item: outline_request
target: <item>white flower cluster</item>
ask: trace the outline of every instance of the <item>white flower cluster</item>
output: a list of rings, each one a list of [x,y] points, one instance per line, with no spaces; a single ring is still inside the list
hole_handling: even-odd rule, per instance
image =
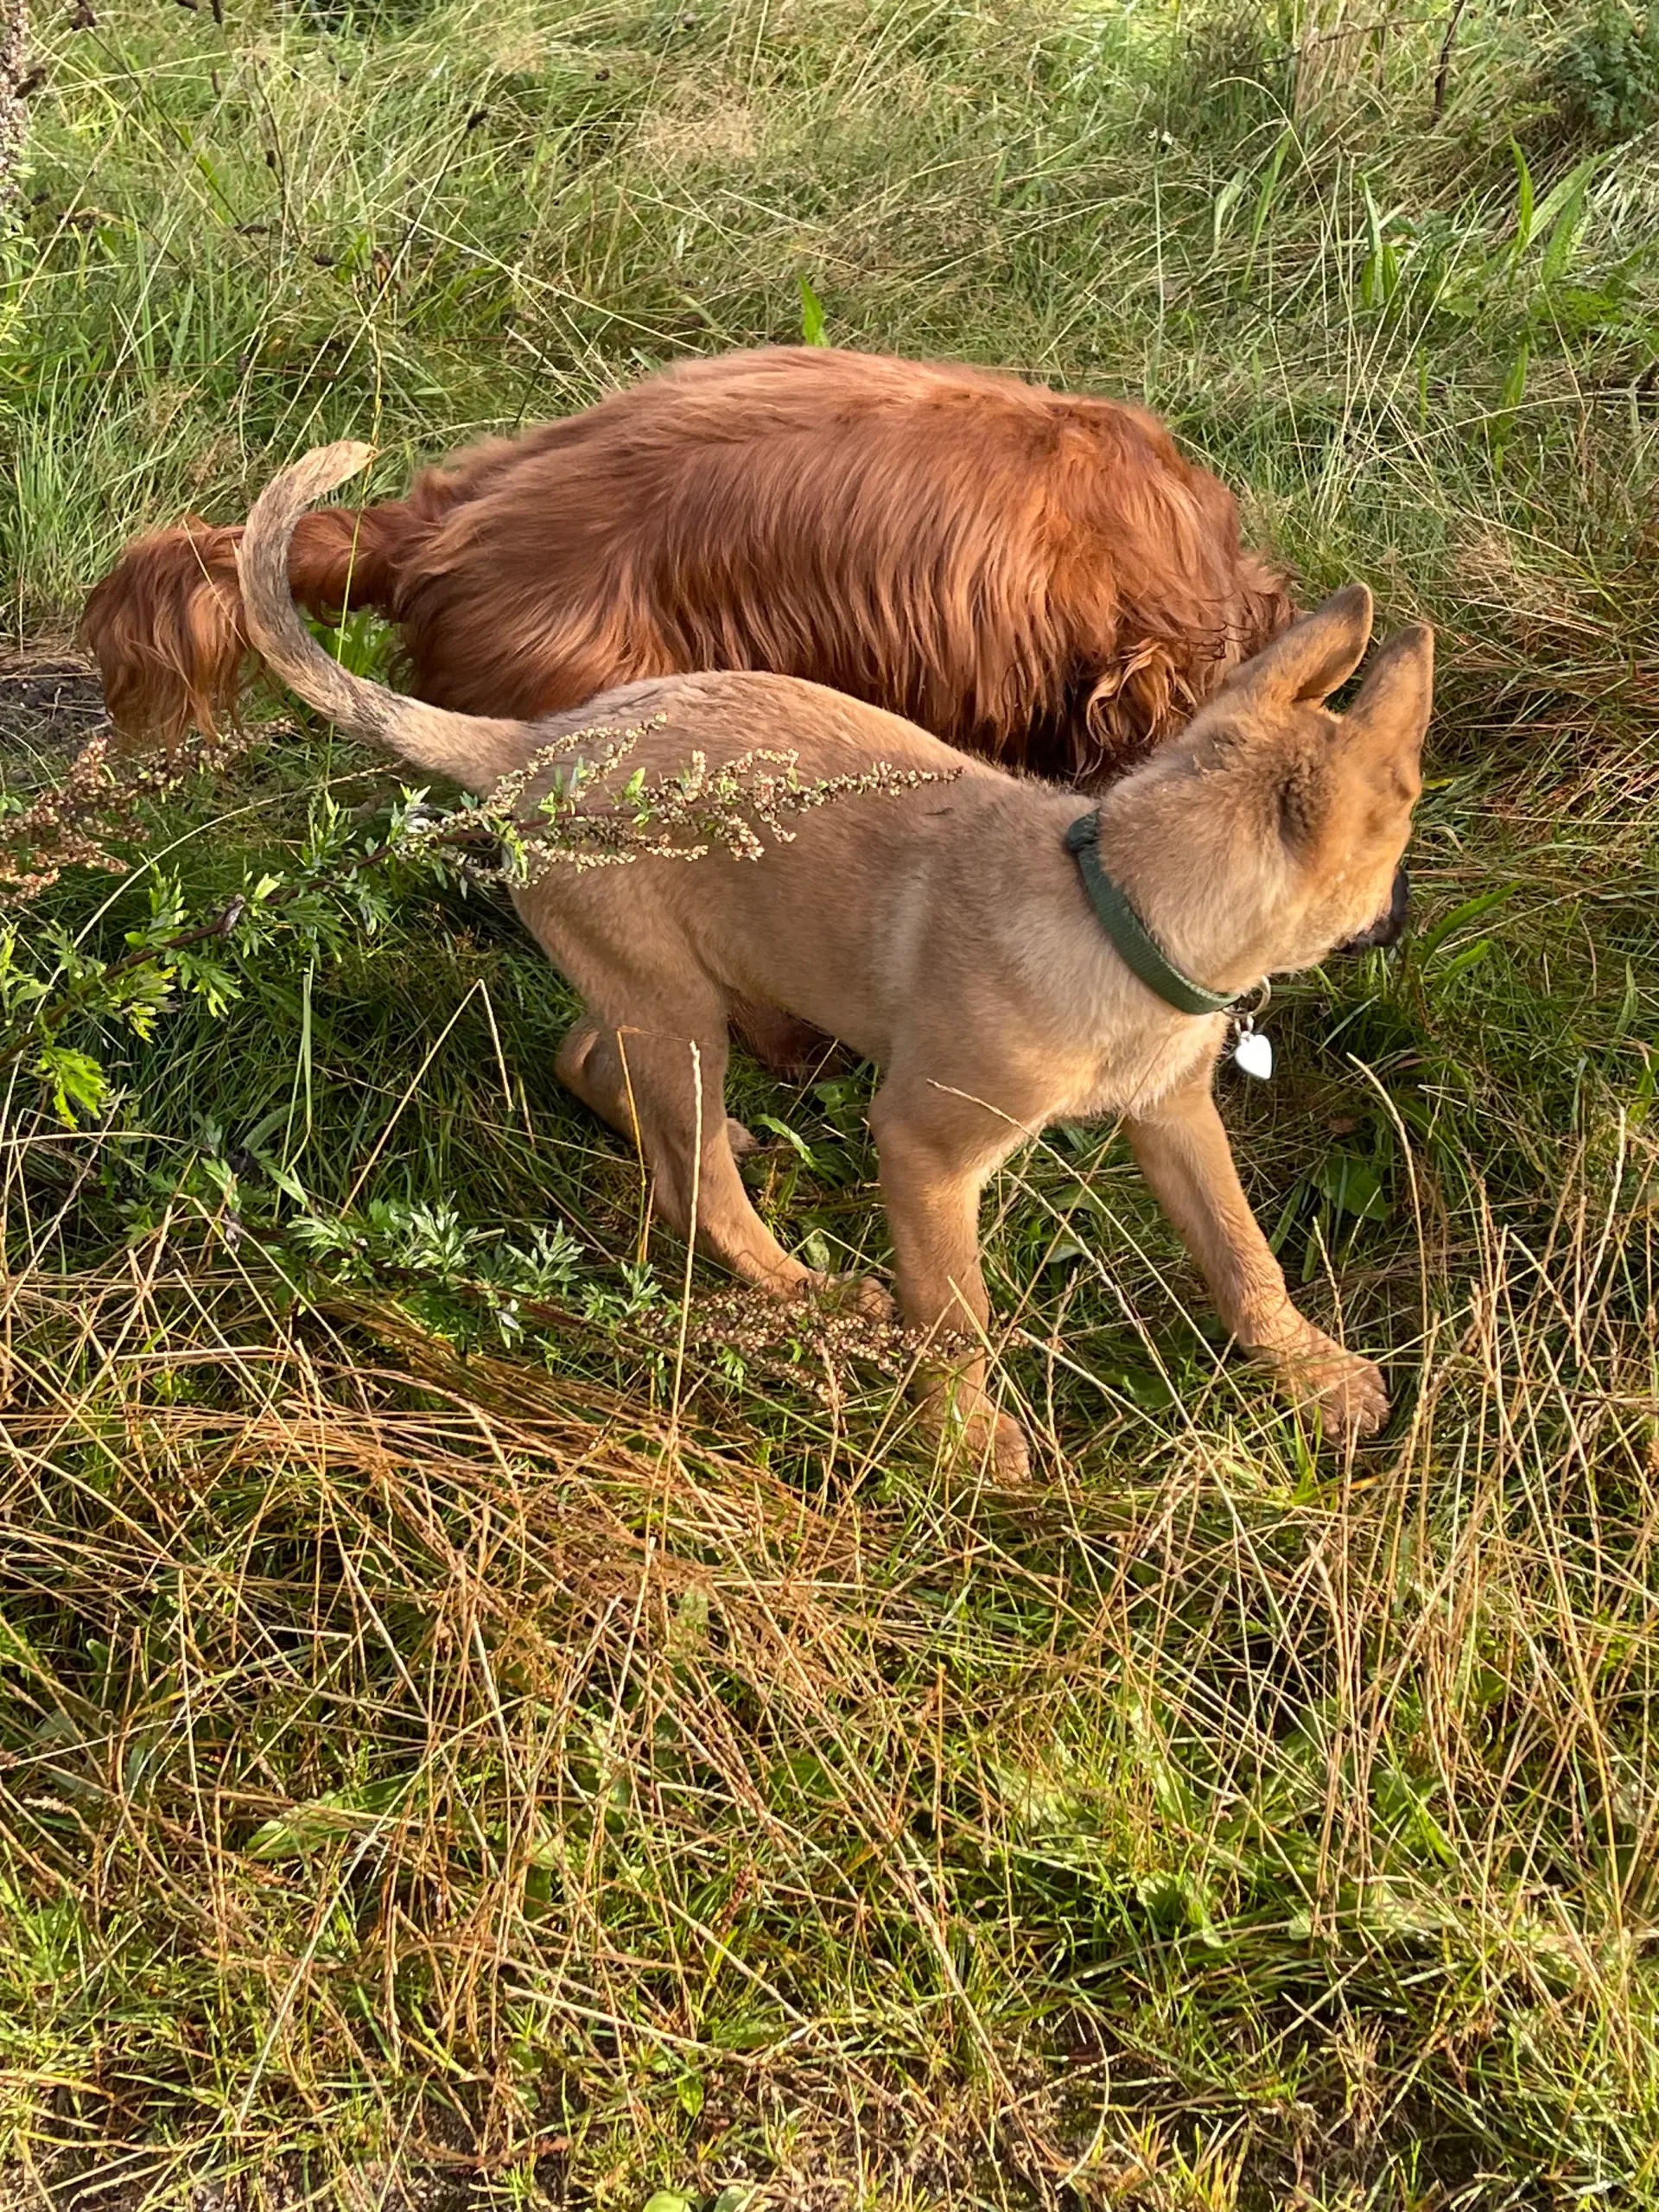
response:
[[[619,785],[616,778],[646,734],[664,723],[660,715],[631,727],[594,726],[572,731],[543,745],[459,817],[435,817],[410,828],[408,842],[453,838],[459,824],[498,840],[501,861],[477,872],[516,884],[533,883],[554,864],[580,868],[626,864],[643,857],[696,860],[719,845],[738,858],[759,860],[766,849],[761,830],[777,843],[793,840],[784,818],[847,796],[896,791],[954,779],[955,772],[922,772],[878,762],[859,773],[802,781],[795,751],[753,747],[712,768],[703,751],[693,750],[682,766],[652,776],[637,767]]]

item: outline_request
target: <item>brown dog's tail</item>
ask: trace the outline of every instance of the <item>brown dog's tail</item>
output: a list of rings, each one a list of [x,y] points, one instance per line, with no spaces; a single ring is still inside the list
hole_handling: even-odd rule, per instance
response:
[[[322,650],[298,614],[290,579],[290,553],[298,529],[335,518],[350,529],[355,519],[347,511],[307,516],[310,503],[363,468],[372,455],[366,444],[345,442],[315,450],[274,479],[257,500],[243,531],[222,533],[232,540],[233,574],[238,582],[246,639],[279,677],[307,702],[350,732],[382,746],[419,768],[483,792],[528,758],[534,743],[523,722],[470,716],[427,705],[350,673]]]
[[[79,635],[98,660],[111,716],[125,739],[175,745],[192,725],[210,732],[233,713],[244,666],[252,648],[244,620],[236,559],[241,531],[193,519],[136,540],[90,595]],[[304,517],[294,540],[290,575],[294,595],[314,613],[334,613],[349,603],[395,615],[397,585],[414,537],[424,537],[432,519],[405,500],[359,511],[331,510]]]

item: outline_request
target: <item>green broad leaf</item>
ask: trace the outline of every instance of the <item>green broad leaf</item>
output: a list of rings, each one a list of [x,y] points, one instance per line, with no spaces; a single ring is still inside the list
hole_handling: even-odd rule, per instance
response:
[[[1313,1172],[1313,1183],[1333,1211],[1357,1219],[1386,1219],[1391,1209],[1376,1168],[1370,1161],[1354,1154],[1338,1152],[1328,1155]]]
[[[296,1176],[272,1154],[250,1143],[246,1148],[274,1185],[297,1205],[307,1205],[310,1203],[308,1195]]]
[[[1437,970],[1437,979],[1441,982],[1448,981],[1484,961],[1491,951],[1492,939],[1484,938],[1458,951]]]
[[[1392,298],[1398,284],[1400,264],[1397,251],[1391,243],[1385,240],[1374,256],[1369,257],[1362,270],[1360,288],[1362,303],[1364,307],[1386,306]]]
[[[779,1117],[767,1114],[754,1116],[756,1123],[785,1141],[808,1166],[814,1165],[814,1155],[811,1148],[804,1138]]]
[[[1287,1195],[1274,1229],[1268,1237],[1269,1248],[1275,1255],[1280,1254],[1302,1209],[1308,1186],[1306,1178],[1297,1180]]]
[[[1640,1004],[1640,995],[1632,964],[1627,960],[1624,965],[1624,984],[1621,997],[1619,1010],[1613,1025],[1612,1034],[1616,1037],[1622,1037],[1628,1034],[1635,1020]]]
[[[305,1855],[341,1837],[372,1828],[397,1812],[414,1786],[414,1776],[398,1776],[334,1792],[293,1808],[264,1821],[244,1847],[245,1856],[270,1861]]]
[[[288,1124],[292,1109],[285,1101],[272,1107],[240,1140],[247,1149],[257,1155],[269,1147],[273,1137]]]
[[[1091,1187],[1081,1182],[1066,1185],[1056,1196],[1053,1201],[1055,1211],[1065,1216],[1079,1208],[1085,1208],[1097,1211],[1105,1211],[1105,1203]]]
[[[1525,394],[1529,365],[1530,347],[1523,342],[1506,373],[1500,394],[1500,404],[1504,410],[1511,410],[1519,405]]]
[[[0,1664],[8,1663],[24,1668],[35,1673],[44,1674],[47,1670],[30,1640],[0,1612]]]
[[[1218,251],[1223,233],[1232,209],[1243,194],[1247,179],[1247,171],[1241,168],[1231,177],[1217,194],[1212,207],[1212,254]]]
[[[1534,234],[1548,232],[1541,269],[1542,282],[1552,283],[1565,271],[1582,217],[1588,182],[1605,156],[1599,154],[1586,157],[1550,188],[1535,211]]]
[[[1408,1841],[1446,1863],[1456,1855],[1445,1830],[1431,1812],[1432,1785],[1412,1777],[1397,1766],[1384,1765],[1376,1776],[1371,1793],[1378,1815]]]
[[[645,2202],[641,2212],[695,2212],[694,2200],[677,2191],[670,2190],[658,2190],[652,2195]]]
[[[1526,250],[1533,233],[1535,203],[1534,185],[1529,164],[1517,142],[1511,137],[1510,144],[1517,175],[1517,215],[1513,251],[1517,259]]]
[[[1189,1875],[1165,1870],[1137,1879],[1135,1888],[1138,1900],[1159,1926],[1174,1931],[1192,1930],[1209,1944],[1217,1944],[1220,1939],[1213,1927],[1207,1898],[1201,1885]]]
[[[1540,268],[1540,281],[1546,286],[1554,286],[1567,271],[1583,214],[1583,193],[1582,187],[1563,207],[1548,238]]]
[[[825,332],[825,318],[822,303],[807,277],[803,274],[797,276],[801,302],[801,328],[803,343],[813,346],[826,346],[829,343]]]
[[[1624,305],[1624,296],[1617,289],[1563,283],[1545,273],[1549,289],[1549,313],[1556,327],[1565,334],[1581,334],[1601,331],[1616,321]]]
[[[1294,141],[1294,130],[1287,126],[1281,133],[1270,156],[1257,197],[1253,218],[1245,276],[1247,283],[1261,240],[1268,221],[1284,161]]]
[[[1388,296],[1382,287],[1385,245],[1382,218],[1368,179],[1361,178],[1361,183],[1365,208],[1369,248],[1368,257],[1362,270],[1360,289],[1363,304],[1370,308]]]

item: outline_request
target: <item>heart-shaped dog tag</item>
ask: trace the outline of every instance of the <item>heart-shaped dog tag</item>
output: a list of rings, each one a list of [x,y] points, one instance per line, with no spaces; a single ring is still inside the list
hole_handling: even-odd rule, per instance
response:
[[[1270,1039],[1263,1033],[1253,1028],[1246,1028],[1240,1033],[1233,1055],[1235,1063],[1241,1071],[1253,1078],[1268,1080],[1273,1073],[1274,1056]]]

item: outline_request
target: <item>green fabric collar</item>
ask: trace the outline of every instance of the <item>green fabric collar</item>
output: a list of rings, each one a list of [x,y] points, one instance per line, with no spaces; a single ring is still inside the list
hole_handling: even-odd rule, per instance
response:
[[[1193,981],[1172,963],[1154,939],[1122,890],[1103,868],[1097,850],[1098,810],[1073,823],[1065,835],[1065,847],[1076,858],[1089,898],[1103,928],[1132,972],[1154,993],[1179,1011],[1195,1016],[1211,1014],[1231,1007],[1242,994],[1214,992]]]

